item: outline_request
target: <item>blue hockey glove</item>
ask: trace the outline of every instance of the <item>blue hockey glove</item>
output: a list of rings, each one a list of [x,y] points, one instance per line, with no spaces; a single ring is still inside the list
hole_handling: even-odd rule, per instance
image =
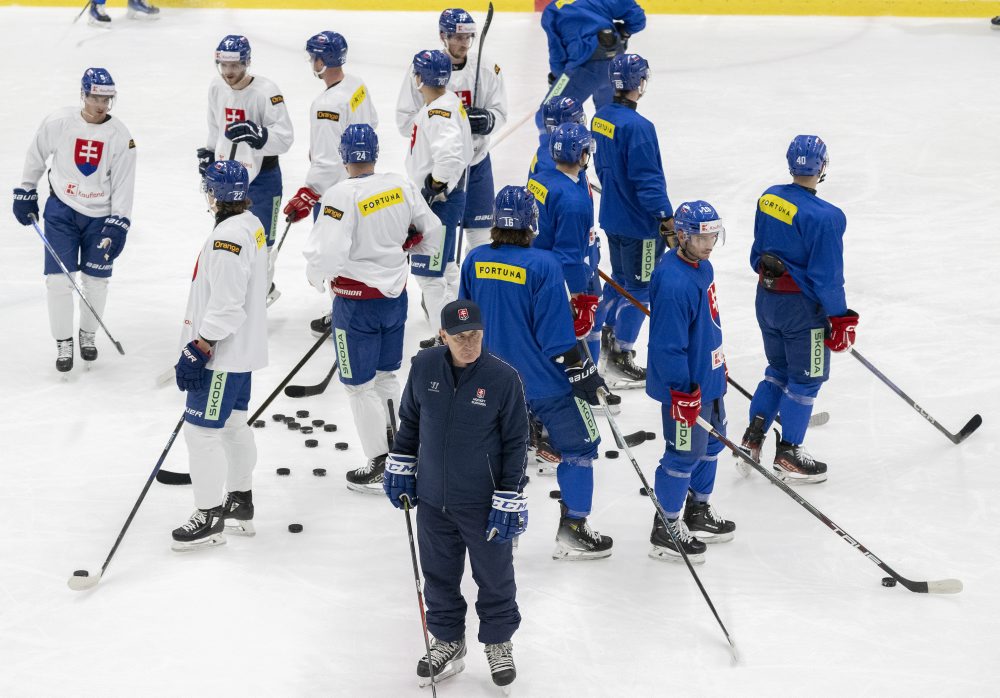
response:
[[[268,132],[266,128],[251,121],[241,121],[230,124],[225,131],[225,137],[235,143],[247,143],[252,149],[261,149],[267,141],[268,137]]]
[[[127,234],[130,227],[130,220],[123,216],[113,215],[106,218],[101,232],[102,238],[97,248],[105,249],[105,259],[112,262],[119,256],[122,251],[125,244]]]
[[[179,391],[199,390],[204,387],[206,380],[206,364],[210,357],[199,349],[194,341],[188,343],[182,351],[179,361],[175,366],[175,376]]]
[[[471,132],[478,135],[485,135],[491,133],[495,124],[495,116],[488,110],[474,107],[467,110]]]
[[[214,151],[212,149],[204,148],[199,148],[197,151],[198,166],[199,174],[203,177],[206,171],[215,161]]]
[[[495,491],[492,498],[492,505],[486,530],[486,540],[495,543],[507,543],[515,537],[524,533],[528,522],[527,497],[523,493],[504,491]]]
[[[27,190],[20,188],[13,189],[13,212],[16,219],[19,223],[26,226],[31,225],[32,221],[31,216],[38,218],[39,210],[37,202],[38,200],[38,194],[36,189]]]
[[[417,456],[398,453],[391,453],[387,456],[383,478],[383,488],[390,501],[398,509],[404,509],[403,497],[407,498],[411,509],[418,505],[416,489]]]
[[[430,206],[436,201],[444,201],[446,198],[447,183],[434,180],[431,174],[428,174],[421,190],[421,194]]]

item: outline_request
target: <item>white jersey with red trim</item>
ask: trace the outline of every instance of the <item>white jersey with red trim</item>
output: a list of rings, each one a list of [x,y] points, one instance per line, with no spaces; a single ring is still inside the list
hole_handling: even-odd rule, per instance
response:
[[[472,166],[477,164],[485,158],[488,152],[491,135],[499,132],[507,120],[507,98],[501,68],[484,55],[480,64],[478,92],[473,106],[473,94],[476,89],[475,82],[476,72],[474,67],[476,59],[470,55],[465,64],[459,68],[453,66],[447,89],[457,95],[466,109],[475,106],[489,111],[493,114],[495,121],[491,134],[480,135],[472,134],[473,148]],[[401,87],[396,108],[396,119],[397,127],[403,136],[409,136],[412,130],[412,126],[418,112],[423,105],[423,100],[409,72]]]
[[[348,176],[339,152],[340,140],[345,129],[351,124],[367,124],[377,130],[378,116],[367,87],[361,79],[346,73],[342,81],[328,88],[315,99],[310,108],[310,167],[305,180],[306,186],[320,194]]]
[[[250,83],[241,89],[235,91],[219,76],[211,82],[208,97],[208,130],[207,147],[214,150],[215,160],[228,160],[233,143],[225,137],[226,126],[239,121],[251,121],[268,129],[268,137],[262,149],[253,149],[246,143],[237,144],[236,159],[246,167],[251,183],[259,173],[261,163],[266,156],[276,156],[287,152],[293,143],[293,127],[281,92],[275,83],[261,76],[253,76]]]
[[[410,129],[410,144],[406,157],[406,170],[411,180],[420,188],[429,173],[437,181],[446,183],[448,192],[454,190],[462,178],[471,161],[473,153],[472,137],[467,114],[459,98],[454,92],[446,92],[429,104],[424,105],[418,110]]]
[[[261,369],[268,365],[266,298],[268,289],[266,236],[261,221],[248,210],[218,223],[203,246],[195,264],[181,338],[181,347],[200,336],[216,343],[207,367],[216,371],[245,372]]]
[[[391,298],[399,297],[405,288],[409,270],[408,253],[435,256],[442,246],[444,235],[443,225],[420,194],[420,189],[401,175],[393,173],[377,173],[372,175],[346,179],[333,186],[322,196],[320,213],[308,237],[303,253],[307,261],[307,277],[315,286],[341,275],[360,282]],[[410,224],[423,235],[423,240],[407,252],[402,247],[407,238]]]
[[[121,120],[110,116],[101,124],[92,124],[84,120],[79,107],[66,107],[51,114],[43,121],[28,150],[23,171],[21,186],[26,189],[36,189],[51,155],[51,162],[48,177],[49,183],[57,198],[78,213],[94,218],[115,215],[131,218],[134,194],[136,154],[135,144],[128,130]]]

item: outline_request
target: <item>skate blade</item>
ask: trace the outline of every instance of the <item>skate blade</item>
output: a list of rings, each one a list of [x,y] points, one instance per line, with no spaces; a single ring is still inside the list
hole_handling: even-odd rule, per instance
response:
[[[702,531],[689,530],[693,536],[702,542],[707,544],[724,543],[733,540],[734,536],[734,532],[718,534]]]
[[[346,486],[349,490],[363,494],[374,495],[384,495],[384,490],[382,484],[372,485],[367,485],[352,483],[348,482]]]
[[[172,544],[171,549],[176,552],[184,553],[197,551],[226,544],[225,536],[221,533],[218,533],[201,540],[189,543],[176,541]]]
[[[127,12],[127,17],[128,19],[144,21],[154,21],[159,20],[160,16],[159,13],[151,14],[136,11],[129,8]]]
[[[655,560],[674,563],[684,563],[684,558],[677,552],[671,549],[653,545],[648,552],[648,557]],[[688,559],[692,565],[705,564],[704,554],[688,554]]]
[[[549,477],[557,475],[557,466],[546,462],[537,463],[536,470],[536,474],[539,476]]]
[[[818,484],[827,481],[827,474],[825,473],[814,475],[802,475],[790,472],[783,469],[773,468],[773,472],[777,478],[788,485],[811,484]]]
[[[438,684],[447,679],[450,678],[463,671],[465,667],[465,663],[463,658],[457,658],[446,664],[441,671],[435,674],[433,683]],[[431,685],[432,682],[430,677],[422,677],[418,676],[418,687],[423,688]]]
[[[608,405],[608,412],[613,416],[618,416],[621,412],[621,405]],[[594,406],[591,406],[591,409],[594,414],[602,415],[605,414],[605,409],[603,405],[598,405]]]
[[[610,375],[605,375],[604,379],[609,390],[614,391],[637,389],[644,389],[646,385],[646,380],[634,380],[626,378],[616,378]]]
[[[227,519],[225,522],[225,533],[227,534],[247,537],[251,537],[255,536],[256,532],[254,527],[252,521],[242,521],[234,519]]]
[[[603,559],[610,557],[612,553],[612,549],[601,551],[588,551],[570,547],[557,542],[557,545],[552,554],[552,559],[560,561],[587,561]]]

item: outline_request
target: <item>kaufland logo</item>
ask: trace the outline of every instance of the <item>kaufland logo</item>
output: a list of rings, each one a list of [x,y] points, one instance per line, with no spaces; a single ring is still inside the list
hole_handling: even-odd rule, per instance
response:
[[[469,320],[469,312],[467,308],[460,308],[458,311],[458,318],[463,322]]]

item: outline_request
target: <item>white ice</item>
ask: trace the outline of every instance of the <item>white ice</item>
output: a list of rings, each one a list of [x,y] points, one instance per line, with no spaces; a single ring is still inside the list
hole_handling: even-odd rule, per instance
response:
[[[754,277],[747,264],[755,199],[766,186],[787,180],[783,151],[795,133],[819,133],[829,143],[833,163],[821,193],[847,213],[846,263],[848,303],[861,314],[858,348],[952,432],[978,411],[985,425],[960,446],[954,446],[850,356],[837,356],[816,408],[831,413],[830,423],[809,433],[808,448],[831,465],[829,482],[799,491],[901,574],[915,580],[960,577],[966,588],[959,596],[933,597],[880,586],[884,573],[759,475],[743,481],[724,456],[713,502],[739,525],[734,542],[710,548],[699,574],[743,656],[734,668],[721,633],[685,567],[646,558],[652,511],[626,458],[598,460],[593,525],[616,540],[612,558],[589,565],[550,560],[557,519],[553,479],[531,479],[531,521],[516,562],[523,625],[514,637],[518,696],[789,695],[996,695],[998,671],[998,437],[1000,380],[996,366],[1000,246],[999,35],[983,20],[656,16],[631,45],[653,65],[654,77],[639,109],[657,123],[672,201],[706,198],[722,212],[730,235],[714,256],[732,378],[752,390],[764,369],[761,344],[753,315]],[[246,33],[254,46],[254,70],[280,84],[296,126],[296,145],[282,160],[286,197],[300,186],[307,167],[307,107],[320,88],[303,57],[304,40],[321,29],[339,29],[350,41],[349,69],[366,79],[382,119],[382,168],[401,171],[404,143],[392,124],[396,94],[413,52],[436,46],[436,13],[164,10],[159,23],[129,23],[116,9],[110,32],[71,23],[75,9],[0,8],[3,86],[0,167],[6,191],[18,184],[25,150],[44,115],[77,100],[80,74],[91,64],[109,68],[120,89],[114,114],[129,126],[139,147],[137,197],[129,243],[115,270],[106,321],[127,352],[123,358],[99,335],[100,359],[89,373],[77,367],[65,383],[54,370],[55,346],[47,331],[40,242],[30,229],[0,215],[0,314],[3,336],[0,515],[0,695],[417,696],[414,668],[423,648],[403,516],[382,499],[350,493],[342,476],[362,460],[342,388],[335,382],[322,398],[275,401],[256,436],[261,455],[255,486],[258,536],[188,557],[170,552],[170,533],[193,509],[191,490],[154,484],[100,586],[78,594],[65,587],[73,569],[98,571],[182,409],[182,395],[153,381],[176,360],[180,323],[194,258],[211,224],[199,191],[194,150],[205,143],[205,90],[214,73],[212,50],[224,33]],[[326,302],[307,285],[300,251],[307,228],[300,223],[290,233],[276,273],[283,296],[271,310],[271,366],[254,375],[256,406],[314,342],[306,327]],[[545,92],[546,54],[537,15],[497,14],[486,47],[506,73],[512,124],[530,112]],[[529,122],[495,148],[496,185],[522,182],[537,140]],[[468,669],[439,689],[441,697],[494,695],[470,606]],[[341,427],[315,450],[270,421],[270,414],[304,409]],[[624,396],[623,429],[661,431],[658,406],[636,390]],[[429,334],[412,283],[407,355]],[[316,383],[334,361],[325,347],[293,382]],[[747,401],[732,391],[727,400],[734,439],[745,429]],[[650,477],[664,442],[637,447],[635,456]],[[177,440],[164,467],[186,471],[184,440]],[[335,439],[351,443],[347,453],[332,450]]]

